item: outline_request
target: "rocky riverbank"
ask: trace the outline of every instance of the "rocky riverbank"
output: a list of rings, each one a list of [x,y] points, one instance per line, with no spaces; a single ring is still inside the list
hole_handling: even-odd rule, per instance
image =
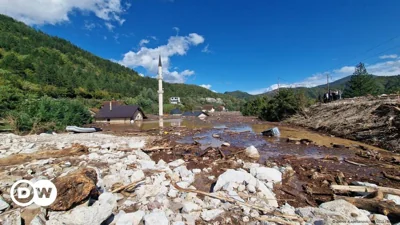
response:
[[[340,137],[362,142],[395,152],[400,152],[400,101],[396,96],[392,98],[388,97],[380,98],[372,98],[363,97],[350,99],[346,99],[325,104],[316,104],[307,109],[302,113],[294,116],[287,120],[288,123],[298,125],[331,134]]]
[[[197,167],[194,159],[185,157],[171,160],[155,159],[158,154],[174,155],[178,147],[158,146],[166,140],[144,137],[117,136],[100,134],[71,134],[19,136],[3,133],[0,137],[0,155],[3,161],[0,167],[0,218],[1,224],[66,224],[70,225],[91,224],[114,224],[118,225],[143,224],[150,225],[155,224],[312,224],[331,223],[347,224],[356,222],[360,224],[390,224],[388,217],[363,210],[344,200],[336,200],[323,203],[316,207],[292,207],[291,199],[278,199],[274,191],[275,185],[281,185],[285,178],[292,176],[294,172],[292,166],[265,166],[256,162],[260,154],[256,148],[236,149],[240,154],[228,156],[221,151],[213,149],[206,150],[207,156],[197,156],[201,161],[211,159],[207,166]],[[16,180],[27,179],[33,182],[42,179],[51,179],[58,189],[57,200],[49,207],[40,207],[34,204],[30,206],[21,208],[12,202],[10,196],[10,187]],[[17,155],[25,155],[35,160],[7,164],[9,158]],[[207,180],[212,183],[210,190],[198,190],[198,180]],[[395,195],[385,196],[385,200],[390,198],[400,205],[399,197]],[[67,155],[54,153],[64,151],[76,152],[77,148],[79,153]],[[43,150],[47,153],[37,157]],[[221,155],[222,160],[215,159]],[[369,185],[367,182],[358,185]]]

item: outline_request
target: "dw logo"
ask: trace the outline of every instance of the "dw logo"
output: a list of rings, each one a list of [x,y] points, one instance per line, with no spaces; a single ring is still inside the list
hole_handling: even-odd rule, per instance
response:
[[[23,207],[31,205],[33,202],[39,206],[48,206],[52,204],[55,200],[57,196],[57,190],[55,186],[51,181],[47,180],[40,180],[34,183],[27,180],[20,180],[12,185],[10,192],[10,196],[14,203],[18,205]]]

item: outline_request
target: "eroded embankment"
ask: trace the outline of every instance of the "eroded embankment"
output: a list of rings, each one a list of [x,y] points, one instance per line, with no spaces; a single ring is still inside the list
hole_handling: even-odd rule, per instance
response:
[[[372,99],[363,97],[343,100],[326,104],[320,104],[314,105],[304,111],[304,113],[295,115],[286,121],[292,124],[298,125],[310,128],[318,131],[322,131],[336,136],[359,141],[385,149],[396,152],[400,152],[400,102],[398,98],[393,99],[387,98],[383,99],[379,98]]]

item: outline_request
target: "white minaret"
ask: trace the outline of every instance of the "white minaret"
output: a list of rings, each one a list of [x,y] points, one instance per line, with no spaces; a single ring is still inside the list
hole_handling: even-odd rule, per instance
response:
[[[159,116],[162,117],[163,115],[163,96],[162,79],[163,79],[162,74],[162,69],[161,56],[159,56],[158,71],[158,84],[159,88],[158,92],[159,96]]]

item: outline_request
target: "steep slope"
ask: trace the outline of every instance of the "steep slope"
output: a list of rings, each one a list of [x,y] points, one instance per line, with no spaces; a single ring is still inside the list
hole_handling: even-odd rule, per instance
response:
[[[249,93],[237,90],[238,91],[226,92],[223,94],[228,95],[229,95],[239,99],[250,99],[256,97],[253,95],[249,94]]]
[[[400,152],[400,103],[396,95],[388,98],[368,98],[364,97],[342,100],[325,104],[316,104],[305,110],[301,113],[289,118],[286,122],[306,127],[320,131],[323,131],[336,136],[359,141],[393,151]]]
[[[139,96],[146,97],[146,101],[141,103],[152,104],[156,102],[157,80],[151,78],[138,76],[138,72],[94,55],[61,38],[53,37],[6,16],[0,14],[0,84],[5,85],[14,90],[16,89],[23,93],[38,96],[48,95],[54,98],[72,98],[79,97],[87,99],[135,98]],[[221,98],[231,104],[231,107],[237,107],[239,101],[231,96],[216,93],[196,85],[176,84],[164,83],[165,101],[171,96],[180,96],[185,101],[199,104],[198,99],[204,97]],[[138,98],[131,101],[139,102]]]

